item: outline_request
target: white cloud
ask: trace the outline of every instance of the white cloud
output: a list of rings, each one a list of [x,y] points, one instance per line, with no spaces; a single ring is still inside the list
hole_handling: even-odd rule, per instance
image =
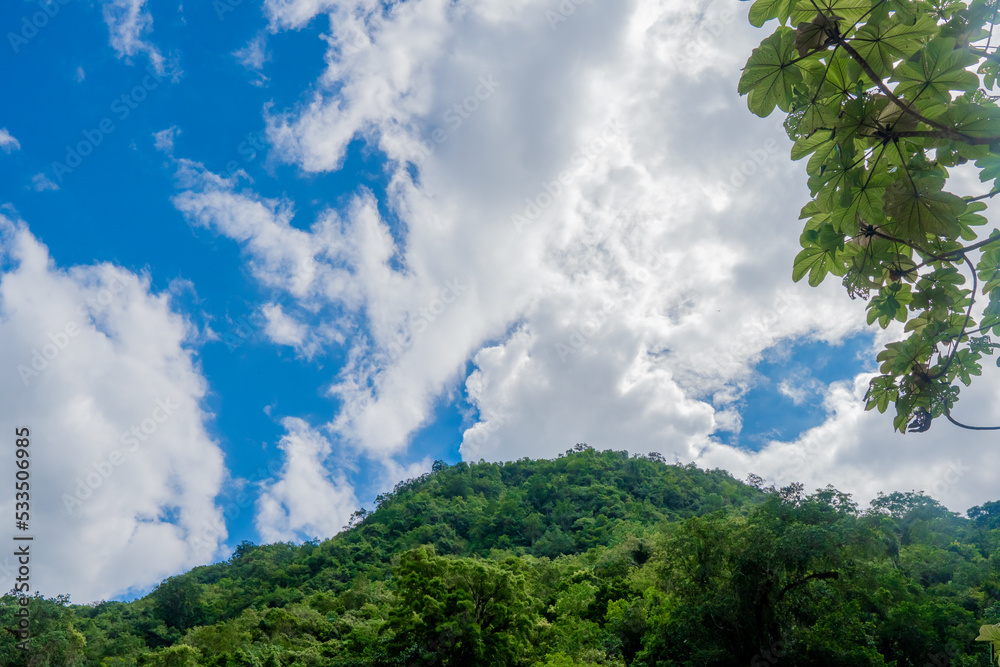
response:
[[[11,135],[6,128],[0,128],[0,150],[9,153],[15,150],[19,150],[21,146],[17,139]]]
[[[246,68],[257,71],[261,70],[266,63],[272,58],[267,46],[267,32],[261,32],[253,39],[242,48],[233,53],[234,57]]]
[[[110,598],[131,588],[142,589],[175,572],[212,561],[226,535],[215,500],[225,473],[221,451],[206,431],[207,416],[200,406],[207,387],[187,345],[194,332],[184,318],[171,310],[168,295],[151,292],[148,277],[136,276],[109,264],[59,268],[23,224],[0,218],[4,269],[0,277],[0,356],[9,372],[0,387],[4,409],[0,425],[7,433],[24,426],[31,430],[32,587],[49,595],[68,593],[81,602]],[[0,557],[0,585],[9,590],[17,569],[11,558]],[[13,517],[13,494],[0,499],[0,510]]]
[[[826,391],[825,401],[829,416],[825,423],[804,433],[793,442],[771,442],[758,452],[748,452],[717,444],[682,452],[682,458],[710,468],[721,467],[740,477],[752,472],[778,487],[801,481],[809,491],[831,484],[852,493],[863,506],[881,491],[924,491],[955,511],[961,512],[976,504],[996,498],[997,472],[990,466],[981,465],[995,452],[996,435],[956,429],[943,418],[936,420],[927,433],[897,434],[891,430],[892,409],[883,415],[875,411],[865,412],[863,401],[871,374],[862,374],[852,382],[836,383]],[[1000,384],[998,377],[984,377],[981,386],[968,390],[954,411],[976,425],[1000,425],[1000,411],[995,400]]]
[[[356,5],[370,7],[375,4],[375,0],[265,0],[264,4],[265,10],[270,17],[275,28],[299,28],[303,27],[319,14],[337,8],[348,11]]]
[[[44,172],[36,174],[32,178],[32,188],[38,192],[49,190],[55,191],[60,189],[58,185],[54,182],[44,173]]]
[[[735,92],[741,66],[762,35],[746,25],[746,6],[661,0],[585,3],[554,24],[545,15],[559,5],[544,0],[466,4],[429,0],[394,4],[385,18],[373,11],[375,3],[302,1],[268,2],[274,29],[300,27],[321,12],[332,12],[326,71],[299,107],[268,113],[269,136],[279,156],[309,173],[340,170],[351,142],[359,138],[385,153],[391,178],[383,205],[393,216],[384,220],[371,194],[361,191],[343,210],[322,212],[307,230],[290,224],[292,203],[269,200],[205,173],[175,200],[191,220],[241,242],[253,272],[297,322],[336,327],[350,343],[348,362],[329,388],[342,407],[328,425],[334,436],[383,461],[402,455],[413,433],[433,418],[434,401],[464,386],[478,415],[461,444],[464,459],[556,455],[576,442],[741,465],[766,461],[777,472],[780,454],[750,454],[712,441],[717,429],[740,429],[739,400],[751,385],[753,367],[768,349],[792,340],[838,341],[864,328],[864,302],[848,300],[834,279],[817,289],[790,282],[791,259],[797,254],[797,212],[809,195],[800,164],[791,164],[780,118],[755,119]],[[844,389],[828,389],[832,456],[854,457],[859,438],[889,458],[903,456],[908,440],[886,438],[891,420],[856,415]],[[907,478],[869,470],[871,485],[847,466],[833,467],[824,479],[848,490],[890,489]],[[928,447],[921,463],[930,471],[944,460]],[[976,481],[967,493],[988,498],[993,487]],[[817,455],[809,479],[821,480],[823,457]]]
[[[302,323],[296,321],[284,313],[280,304],[269,304],[263,307],[263,313],[267,321],[266,332],[270,339],[277,344],[298,347],[302,345],[307,335],[307,327]]]
[[[164,59],[157,47],[145,39],[146,34],[151,31],[153,21],[145,0],[104,0],[103,9],[103,17],[110,33],[110,43],[120,58],[131,57],[140,54],[145,54],[157,72],[162,73],[164,69]]]
[[[290,203],[237,194],[232,191],[233,183],[206,171],[199,164],[180,161],[179,182],[194,189],[183,192],[174,198],[174,205],[196,225],[213,229],[244,244],[251,255],[251,270],[265,285],[286,287],[296,296],[304,297],[309,293],[314,281],[316,266],[310,235],[289,225],[293,215]]]
[[[331,474],[326,471],[328,467],[338,467],[336,461],[330,461],[332,446],[329,440],[299,419],[287,418],[282,422],[287,432],[278,445],[284,454],[285,463],[279,480],[264,487],[258,500],[256,522],[257,530],[265,542],[294,540],[302,536],[324,538],[336,534],[347,524],[350,516],[359,506],[352,487],[348,483],[342,471]]]
[[[170,156],[173,156],[174,144],[176,138],[181,132],[177,126],[171,127],[154,133],[154,147],[158,150]]]

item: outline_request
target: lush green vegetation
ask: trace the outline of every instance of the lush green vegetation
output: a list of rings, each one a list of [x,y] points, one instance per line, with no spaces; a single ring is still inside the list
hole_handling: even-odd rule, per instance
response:
[[[446,465],[379,498],[376,511],[356,514],[352,528],[323,543],[256,545],[242,544],[230,560],[168,579],[143,600],[80,606],[61,598],[32,600],[30,650],[18,650],[13,632],[0,632],[0,665],[257,666],[522,665],[531,667],[773,665],[989,665],[988,645],[975,642],[981,624],[1000,622],[1000,503],[989,503],[960,518],[921,493],[882,495],[863,513],[849,496],[830,488],[806,495],[800,485],[765,490],[757,478],[744,485],[725,472],[667,464],[657,455],[641,457],[580,447],[555,460]],[[16,600],[8,595],[0,604],[0,625],[15,629]]]

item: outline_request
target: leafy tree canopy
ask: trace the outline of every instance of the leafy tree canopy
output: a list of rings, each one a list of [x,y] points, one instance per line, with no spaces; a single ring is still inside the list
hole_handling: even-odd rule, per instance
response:
[[[447,465],[398,486],[333,539],[302,544],[240,545],[230,560],[167,579],[142,600],[73,606],[67,597],[29,599],[30,638],[17,636],[20,602],[10,594],[0,599],[0,661],[4,667],[363,667],[469,666],[512,667],[636,667],[766,665],[897,667],[987,667],[1000,616],[1000,531],[996,501],[969,510],[966,520],[919,492],[880,494],[863,512],[851,496],[830,487],[809,493],[798,483],[777,490],[755,477],[750,487],[721,472],[667,464],[660,455],[638,456],[580,446],[555,460]]]
[[[951,414],[963,385],[968,386],[998,345],[992,339],[1000,330],[1000,229],[985,229],[985,201],[1000,192],[1000,111],[994,93],[1000,77],[1000,34],[993,35],[1000,0],[755,0],[748,17],[757,28],[773,20],[777,27],[751,54],[737,88],[752,112],[764,118],[778,108],[787,115],[784,126],[793,143],[791,158],[804,161],[812,198],[802,209],[802,250],[793,262],[793,278],[817,286],[829,275],[840,278],[850,297],[867,300],[868,324],[902,324],[900,339],[890,343],[879,353],[880,374],[871,381],[865,407],[885,412],[890,404],[896,406],[895,429],[924,432],[941,415],[963,427]],[[950,192],[948,182],[956,166],[973,165],[984,185],[980,192]]]

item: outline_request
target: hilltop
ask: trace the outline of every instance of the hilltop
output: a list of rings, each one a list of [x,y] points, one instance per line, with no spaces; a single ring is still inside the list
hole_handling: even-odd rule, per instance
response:
[[[73,606],[66,598],[32,598],[30,651],[18,650],[13,632],[0,639],[2,665],[49,665],[259,667],[434,665],[523,665],[527,667],[711,665],[989,665],[988,648],[974,641],[980,624],[1000,622],[1000,503],[989,503],[961,518],[920,493],[881,495],[862,513],[852,498],[830,487],[807,495],[800,484],[778,489],[738,481],[725,471],[667,464],[659,455],[637,456],[579,446],[557,459],[434,466],[434,470],[378,498],[374,512],[357,511],[348,529],[330,539],[302,544],[240,545],[230,560],[170,578],[141,600]],[[3,627],[15,629],[16,600],[8,595],[0,605]]]

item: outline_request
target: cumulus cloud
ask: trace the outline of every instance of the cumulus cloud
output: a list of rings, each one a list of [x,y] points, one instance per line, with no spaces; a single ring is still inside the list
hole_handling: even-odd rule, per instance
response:
[[[284,466],[278,480],[265,486],[258,500],[256,522],[257,531],[266,542],[294,540],[302,536],[325,538],[339,532],[359,505],[353,490],[342,471],[328,473],[328,467],[336,467],[336,461],[330,461],[332,446],[328,439],[300,419],[288,418],[282,423],[287,432],[278,444],[284,455]]]
[[[162,74],[164,70],[164,59],[156,46],[146,40],[145,35],[151,31],[153,21],[145,0],[104,0],[103,9],[103,18],[108,27],[110,35],[110,43],[120,57],[132,57],[139,54],[145,54],[155,69]]]
[[[996,435],[959,430],[944,419],[937,420],[927,433],[898,434],[891,431],[891,411],[884,415],[875,411],[865,412],[863,400],[872,374],[862,374],[850,382],[833,383],[825,392],[824,403],[829,415],[824,424],[808,430],[791,442],[772,441],[756,453],[712,443],[700,449],[692,448],[680,454],[707,468],[721,467],[741,477],[753,472],[778,488],[799,481],[809,491],[831,484],[854,495],[863,507],[880,492],[903,491],[922,491],[934,497],[954,511],[962,512],[972,506],[996,498],[996,474],[992,467],[981,465],[996,449]],[[1000,383],[996,377],[984,377],[983,382],[960,401],[955,411],[975,425],[1000,425],[1000,410],[995,400]]]
[[[435,0],[415,0],[379,10],[372,1],[269,1],[273,30],[301,27],[323,12],[331,13],[327,69],[298,107],[267,112],[268,135],[279,157],[310,173],[339,171],[356,139],[384,154],[390,179],[382,202],[361,190],[347,205],[293,226],[293,203],[270,200],[203,171],[174,201],[191,221],[240,242],[252,270],[287,316],[312,328],[333,326],[349,342],[348,361],[328,388],[341,407],[327,425],[333,437],[389,464],[404,453],[412,434],[432,418],[436,400],[462,388],[475,413],[460,449],[465,459],[555,455],[578,441],[748,469],[752,464],[777,477],[790,443],[771,443],[759,454],[721,445],[714,434],[740,428],[740,401],[752,384],[754,366],[774,347],[802,339],[835,344],[865,328],[863,302],[851,302],[834,280],[816,289],[790,282],[790,263],[798,249],[796,219],[808,192],[800,165],[790,163],[780,119],[755,119],[735,92],[740,69],[761,36],[746,25],[745,6],[653,0],[564,5],[540,0],[467,4]],[[849,461],[861,442],[880,443],[884,457],[902,457],[910,440],[888,437],[890,421],[857,413],[859,385],[813,389],[826,397],[829,421],[831,455]],[[814,457],[802,478],[866,494],[875,487],[848,465],[823,468],[824,457]],[[951,452],[926,446],[910,477],[868,472],[885,489],[945,465]],[[287,342],[307,339],[299,326],[275,329]],[[977,482],[966,489],[984,499],[992,488]]]
[[[108,264],[62,268],[55,266],[46,249],[22,223],[0,218],[3,254],[0,277],[0,354],[9,372],[0,389],[5,407],[0,426],[9,433],[22,426],[30,429],[32,509],[32,587],[49,595],[68,592],[79,602],[99,600],[149,586],[175,572],[214,560],[226,536],[215,500],[225,473],[221,451],[205,429],[210,416],[200,407],[207,387],[188,346],[193,333],[187,320],[172,310],[168,295],[151,292],[149,279]],[[0,557],[0,578],[11,588],[17,565]],[[0,499],[0,509],[13,516],[13,492]]]

